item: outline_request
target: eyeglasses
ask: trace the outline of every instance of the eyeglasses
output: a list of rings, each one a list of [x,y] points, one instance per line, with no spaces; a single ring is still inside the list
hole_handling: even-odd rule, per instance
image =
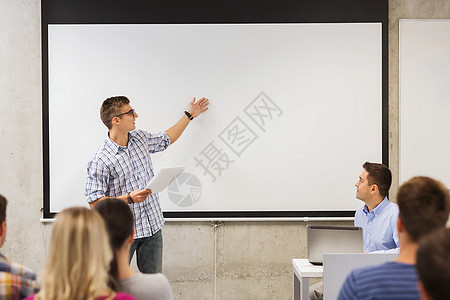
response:
[[[128,115],[126,114],[134,116],[136,115],[136,113],[135,109],[132,109],[124,113],[122,113],[118,115],[117,115],[113,117],[118,117],[124,115]]]

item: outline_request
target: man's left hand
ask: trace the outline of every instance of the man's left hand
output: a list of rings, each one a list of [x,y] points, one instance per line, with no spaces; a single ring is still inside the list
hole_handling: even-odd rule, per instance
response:
[[[196,103],[196,98],[194,97],[192,101],[192,102],[189,103],[189,107],[188,112],[193,116],[191,117],[195,118],[207,110],[208,110],[209,101],[208,99],[204,97],[199,100]]]

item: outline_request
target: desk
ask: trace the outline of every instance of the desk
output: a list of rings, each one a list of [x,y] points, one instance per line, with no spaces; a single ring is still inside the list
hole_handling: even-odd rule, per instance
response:
[[[301,299],[305,300],[309,299],[309,278],[319,278],[323,277],[323,266],[313,265],[309,263],[308,259],[292,259],[293,269],[293,300],[299,300]]]

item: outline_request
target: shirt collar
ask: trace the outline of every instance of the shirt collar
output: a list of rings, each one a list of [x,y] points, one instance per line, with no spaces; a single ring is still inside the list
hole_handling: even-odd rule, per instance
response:
[[[366,215],[369,214],[379,215],[387,205],[388,205],[389,201],[387,197],[385,197],[382,202],[378,205],[370,212],[369,213],[367,205],[364,205],[363,211]]]
[[[108,137],[105,142],[106,143],[106,147],[110,152],[114,154],[118,154],[121,150],[125,150],[126,149],[131,145],[133,144],[134,136],[133,132],[129,132],[128,134],[128,138],[129,138],[127,147],[124,147],[117,144],[109,137],[109,131],[108,133]]]

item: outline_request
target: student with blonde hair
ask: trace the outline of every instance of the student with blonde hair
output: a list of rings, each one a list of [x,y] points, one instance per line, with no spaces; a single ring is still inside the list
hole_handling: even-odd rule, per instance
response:
[[[133,242],[134,232],[133,226],[134,222],[133,214],[127,203],[113,197],[100,202],[94,207],[104,219],[110,235],[110,241],[115,257],[111,263],[110,273],[116,280],[118,284],[117,290],[128,293],[134,296],[138,300],[173,300],[173,295],[169,282],[165,276],[161,273],[149,274],[136,273],[131,269],[129,264],[130,248]]]
[[[84,207],[72,207],[64,210],[58,214],[53,228],[50,247],[46,262],[40,278],[41,284],[40,292],[26,299],[45,300],[104,300],[108,299],[125,300],[131,300],[136,298],[126,294],[114,292],[108,285],[109,277],[108,272],[110,263],[113,257],[109,244],[108,234],[103,220],[97,212]]]

